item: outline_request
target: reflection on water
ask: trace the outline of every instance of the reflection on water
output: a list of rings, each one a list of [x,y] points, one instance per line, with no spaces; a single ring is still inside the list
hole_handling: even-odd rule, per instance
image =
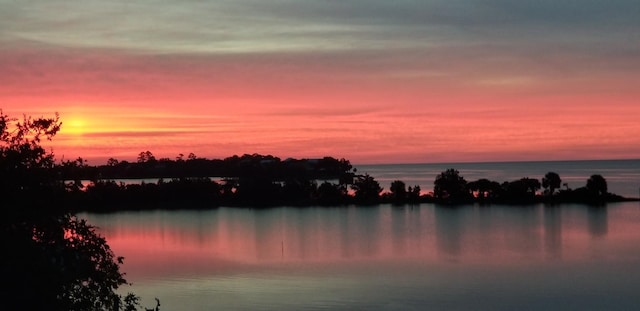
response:
[[[592,236],[595,237],[606,236],[608,227],[607,220],[607,207],[592,207],[588,209],[589,231]]]
[[[460,255],[462,246],[461,247],[462,231],[463,230],[462,223],[462,208],[450,208],[444,207],[435,209],[435,221],[437,245],[439,251],[456,256]]]
[[[561,209],[557,206],[544,207],[544,240],[545,250],[548,255],[552,258],[562,258],[562,222]]]
[[[207,310],[214,306],[224,309],[312,309],[316,308],[361,309],[421,309],[428,307],[439,309],[509,309],[525,302],[546,308],[567,299],[579,306],[594,306],[592,302],[575,302],[584,290],[601,302],[611,294],[622,307],[639,301],[628,290],[629,286],[640,287],[640,208],[636,202],[591,208],[577,205],[543,206],[440,207],[431,205],[396,207],[386,205],[373,207],[240,209],[222,208],[206,211],[159,211],[80,215],[99,227],[116,253],[126,257],[123,269],[135,285],[133,290],[149,298],[162,295],[163,307],[177,311],[179,305],[189,305],[189,310]]]
[[[511,208],[487,207],[399,207],[383,206],[362,208],[279,208],[258,210],[221,208],[209,211],[173,211],[133,212],[108,215],[88,215],[90,219],[100,225],[102,233],[108,237],[112,244],[142,255],[152,252],[195,252],[199,255],[246,263],[297,261],[335,261],[355,259],[416,258],[425,260],[454,259],[462,262],[490,259],[499,260],[515,256],[538,257],[558,257],[562,254],[563,238],[578,238],[586,233],[593,237],[607,236],[607,207],[590,208],[580,207],[567,208],[538,206]],[[563,223],[563,215],[568,208],[574,221]],[[576,223],[575,219],[586,219],[586,223]],[[574,258],[581,254],[568,254]]]

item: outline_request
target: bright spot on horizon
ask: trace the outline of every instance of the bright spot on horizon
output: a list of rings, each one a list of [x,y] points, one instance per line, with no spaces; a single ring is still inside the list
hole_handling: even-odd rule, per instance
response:
[[[84,119],[76,118],[70,118],[70,119],[66,121],[62,120],[63,124],[61,129],[61,133],[80,135],[85,133],[86,131],[86,122]]]

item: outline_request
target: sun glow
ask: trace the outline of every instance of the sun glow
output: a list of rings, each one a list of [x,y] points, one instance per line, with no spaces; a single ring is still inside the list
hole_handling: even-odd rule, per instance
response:
[[[67,121],[63,121],[63,125],[62,130],[64,133],[78,135],[84,134],[86,131],[86,121],[83,119],[78,117],[74,117],[72,118],[71,118]]]

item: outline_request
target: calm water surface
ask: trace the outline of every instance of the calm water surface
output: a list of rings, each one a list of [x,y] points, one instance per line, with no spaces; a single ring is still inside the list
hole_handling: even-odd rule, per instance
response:
[[[634,202],[591,208],[582,205],[542,206],[441,207],[429,204],[399,207],[384,205],[371,207],[238,209],[222,208],[206,211],[154,211],[80,215],[99,227],[116,254],[126,257],[123,269],[134,286],[123,289],[141,294],[145,307],[154,306],[153,296],[160,298],[163,310],[493,310],[632,310],[640,304],[640,203]]]

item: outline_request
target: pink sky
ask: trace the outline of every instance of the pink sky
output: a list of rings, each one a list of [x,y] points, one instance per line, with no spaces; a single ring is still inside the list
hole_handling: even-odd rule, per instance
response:
[[[141,151],[150,150],[158,157],[173,157],[191,152],[204,157],[223,157],[246,153],[272,154],[281,157],[344,157],[355,163],[434,162],[640,158],[640,87],[640,61],[638,46],[640,24],[632,13],[640,8],[636,2],[619,0],[607,8],[530,1],[512,2],[493,0],[485,3],[436,1],[414,2],[357,1],[333,2],[247,1],[242,0],[153,5],[88,1],[72,5],[63,1],[3,2],[0,17],[0,107],[9,115],[51,116],[59,111],[64,127],[51,145],[58,158],[72,159],[81,156],[97,164],[110,157],[131,160]]]

